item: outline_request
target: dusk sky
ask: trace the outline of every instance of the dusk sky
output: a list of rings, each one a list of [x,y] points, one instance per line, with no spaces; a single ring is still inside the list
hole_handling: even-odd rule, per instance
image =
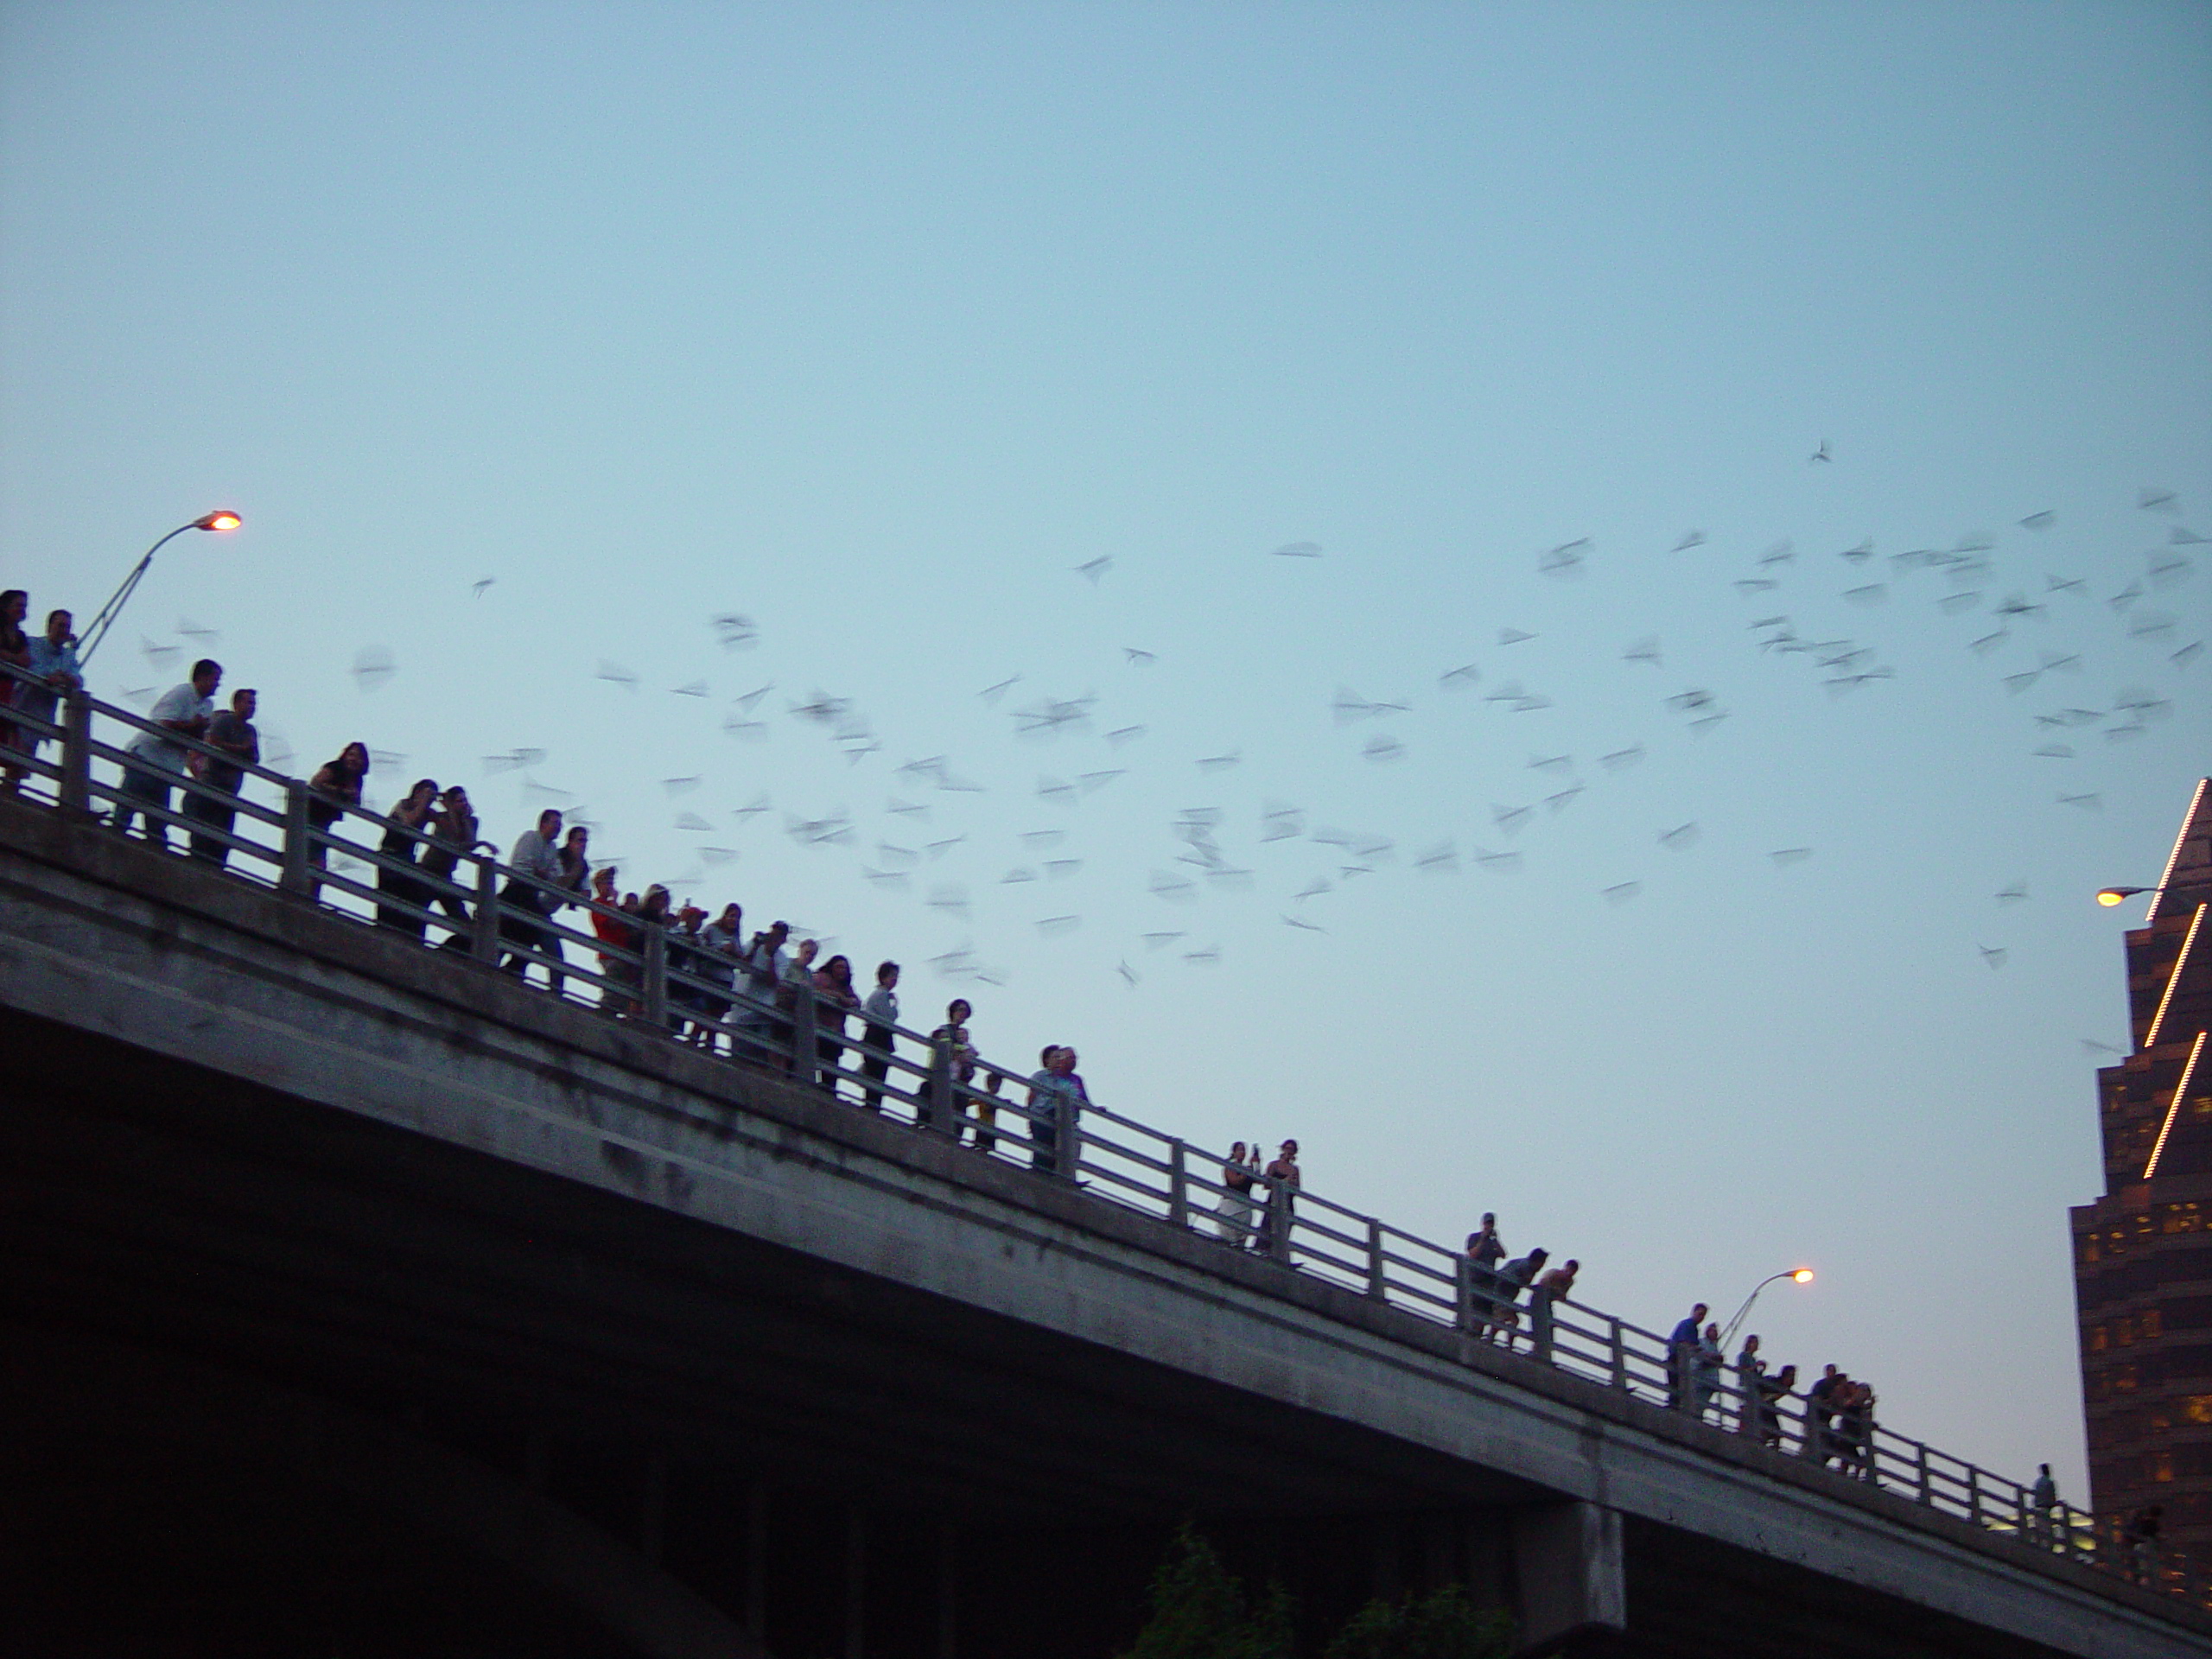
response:
[[[2024,1478],[2042,1459],[2086,1502],[2066,1209],[2100,1192],[2094,1068],[2127,1041],[2120,935],[2143,908],[2097,909],[2098,886],[2153,883],[2212,745],[2205,537],[2212,537],[2212,11],[2198,4],[739,6],[16,4],[0,19],[0,579],[87,619],[156,536],[219,505],[244,530],[171,543],[92,670],[95,694],[145,704],[207,640],[302,772],[358,736],[384,753],[369,793],[381,804],[420,775],[468,784],[504,844],[547,802],[582,809],[624,878],[827,935],[861,968],[900,958],[910,1026],[966,995],[992,1058],[1073,1042],[1096,1099],[1205,1145],[1296,1135],[1315,1191],[1448,1242],[1494,1208],[1509,1246],[1580,1257],[1585,1299],[1655,1329],[1802,1262],[1818,1280],[1767,1291],[1752,1321],[1773,1357],[1869,1377],[1888,1425]]]

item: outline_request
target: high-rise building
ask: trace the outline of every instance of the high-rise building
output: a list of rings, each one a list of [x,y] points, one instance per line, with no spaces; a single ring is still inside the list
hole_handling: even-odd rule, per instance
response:
[[[2133,1052],[2098,1072],[2105,1196],[2070,1211],[2092,1507],[2101,1519],[2125,1516],[2154,1502],[2163,1507],[2166,1541],[2212,1551],[2212,1058],[2205,1052],[2212,1003],[2212,779],[2199,782],[2144,924],[2125,936]]]

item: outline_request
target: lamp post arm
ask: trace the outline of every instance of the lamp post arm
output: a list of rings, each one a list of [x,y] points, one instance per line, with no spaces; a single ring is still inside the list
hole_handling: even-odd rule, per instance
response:
[[[1719,1344],[1725,1352],[1761,1291],[1768,1285],[1783,1279],[1793,1277],[1796,1269],[1791,1269],[1775,1274],[1762,1281],[1754,1288],[1724,1329]]]
[[[87,664],[151,563],[156,553],[169,540],[199,525],[197,520],[178,527],[158,540],[136,564],[116,592],[86,628],[78,653],[79,664]]]

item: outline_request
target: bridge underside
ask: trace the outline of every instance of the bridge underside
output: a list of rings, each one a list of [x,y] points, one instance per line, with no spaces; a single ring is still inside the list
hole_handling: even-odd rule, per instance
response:
[[[762,1243],[658,1208],[18,1013],[0,1011],[0,1279],[7,1593],[23,1652],[634,1655],[729,1653],[1105,1659],[1135,1633],[1145,1582],[1178,1521],[1195,1516],[1248,1573],[1281,1575],[1321,1631],[1374,1595],[1460,1581],[1496,1605],[1525,1601],[1527,1520],[1554,1496],[1376,1433]],[[1625,1529],[1626,1633],[1572,1639],[1567,1650],[1594,1655],[2027,1655],[2050,1651],[1694,1535],[1630,1520]]]

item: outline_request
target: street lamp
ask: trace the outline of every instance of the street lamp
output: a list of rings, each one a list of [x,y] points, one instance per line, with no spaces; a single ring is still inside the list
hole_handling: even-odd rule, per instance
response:
[[[86,628],[79,652],[79,664],[87,664],[144,575],[159,549],[175,537],[191,530],[224,533],[239,528],[243,521],[237,512],[227,510],[217,510],[181,526],[159,539],[137,563],[112,596]]]
[[[1801,1267],[1770,1275],[1757,1285],[1726,1325],[1720,1338],[1720,1347],[1726,1351],[1760,1293],[1768,1285],[1784,1279],[1801,1285],[1810,1282],[1815,1276],[1811,1269]]]
[[[2094,897],[2100,906],[2109,908],[2120,905],[2128,898],[2146,893],[2155,894],[2164,891],[2164,886],[2154,887],[2111,887],[2100,889]]]

